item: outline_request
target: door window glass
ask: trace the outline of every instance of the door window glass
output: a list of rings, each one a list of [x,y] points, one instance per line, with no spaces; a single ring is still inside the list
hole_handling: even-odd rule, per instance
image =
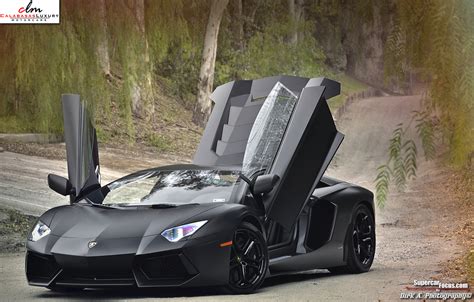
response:
[[[262,171],[265,172],[270,168],[277,153],[297,101],[297,96],[282,84],[278,81],[263,104],[258,114],[250,133],[244,156],[242,173],[248,177],[253,177],[254,173]]]

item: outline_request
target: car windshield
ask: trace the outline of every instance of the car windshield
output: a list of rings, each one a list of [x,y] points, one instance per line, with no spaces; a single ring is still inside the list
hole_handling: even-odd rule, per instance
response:
[[[239,171],[205,170],[176,170],[174,171],[151,171],[140,174],[134,177],[124,179],[113,182],[107,186],[109,192],[105,194],[102,204],[107,205],[132,206],[141,205],[178,205],[198,203],[228,202],[234,186],[238,180],[239,176]]]

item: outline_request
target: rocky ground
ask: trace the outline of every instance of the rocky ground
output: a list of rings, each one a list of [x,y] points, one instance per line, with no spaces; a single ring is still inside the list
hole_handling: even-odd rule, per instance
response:
[[[24,252],[24,245],[27,235],[28,231],[31,229],[37,218],[34,216],[26,215],[18,211],[4,208],[0,208],[0,253],[7,253]]]

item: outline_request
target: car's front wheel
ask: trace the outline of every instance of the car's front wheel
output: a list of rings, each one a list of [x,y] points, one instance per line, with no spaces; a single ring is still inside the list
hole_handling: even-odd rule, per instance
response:
[[[229,279],[227,289],[236,294],[247,294],[252,292],[259,288],[264,281],[266,272],[268,267],[268,255],[266,243],[262,234],[255,226],[249,223],[244,222],[235,230],[231,248],[231,252],[229,268]]]
[[[360,204],[353,213],[352,218],[352,223],[350,224],[345,243],[345,248],[347,252],[347,262],[346,266],[329,268],[329,271],[333,273],[358,273],[367,272],[371,267],[375,254],[376,241],[375,232],[375,222],[373,213],[366,205]]]

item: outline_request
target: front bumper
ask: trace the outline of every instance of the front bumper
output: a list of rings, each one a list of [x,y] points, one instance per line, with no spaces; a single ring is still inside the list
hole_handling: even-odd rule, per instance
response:
[[[48,287],[56,286],[79,287],[100,287],[123,286],[154,287],[199,286],[210,286],[227,284],[229,272],[230,247],[220,247],[219,243],[228,238],[218,239],[216,235],[211,238],[203,238],[186,240],[182,242],[170,243],[159,236],[151,240],[147,239],[146,248],[142,248],[144,239],[138,238],[136,244],[130,244],[130,239],[123,239],[124,243],[122,247],[117,248],[117,239],[99,241],[96,247],[83,249],[76,248],[87,246],[90,239],[82,238],[61,238],[50,235],[36,242],[28,242],[26,258],[26,274],[29,285]]]

